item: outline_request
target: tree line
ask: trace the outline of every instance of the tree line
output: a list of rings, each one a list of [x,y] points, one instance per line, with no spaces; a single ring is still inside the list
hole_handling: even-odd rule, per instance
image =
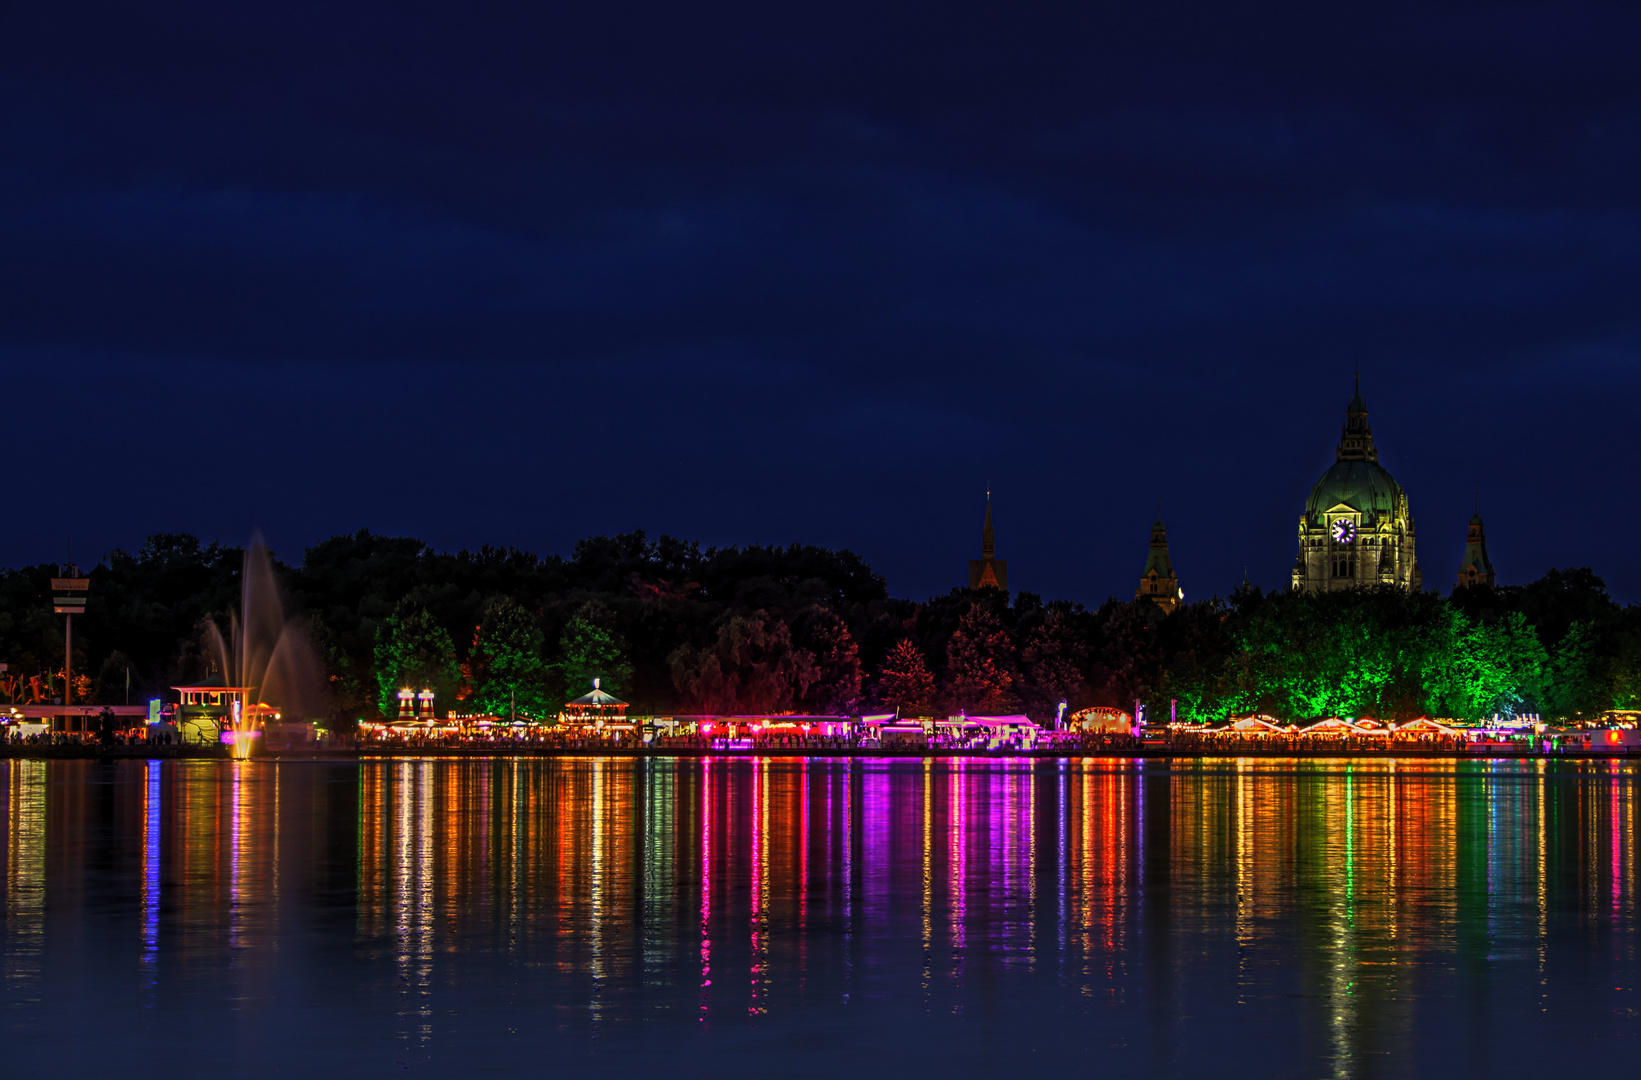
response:
[[[1025,712],[1041,722],[1092,705],[1148,709],[1150,717],[1209,721],[1256,712],[1293,720],[1331,715],[1466,718],[1531,713],[1558,720],[1641,705],[1641,605],[1619,606],[1589,568],[1555,570],[1527,585],[1407,594],[1386,586],[1311,596],[1246,587],[1165,613],[1149,600],[1110,599],[1096,608],[1021,592],[958,589],[923,602],[890,596],[884,580],[855,553],[802,545],[710,548],[641,532],[583,539],[567,558],[506,548],[440,553],[418,539],[359,532],[318,542],[290,564],[276,561],[287,613],[311,645],[329,722],[337,727],[395,712],[398,688],[434,688],[440,711],[548,717],[598,679],[639,713],[994,714]],[[224,632],[239,602],[243,550],[181,534],[155,534],[134,552],[115,550],[94,569],[86,614],[75,621],[75,703],[141,702],[222,677],[204,640],[211,623]],[[63,619],[50,613],[50,565],[0,570],[0,695],[12,703],[61,699]]]

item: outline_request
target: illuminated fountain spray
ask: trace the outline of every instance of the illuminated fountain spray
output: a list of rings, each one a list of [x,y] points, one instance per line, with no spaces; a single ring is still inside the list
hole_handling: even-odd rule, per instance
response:
[[[285,618],[270,553],[258,536],[244,552],[241,599],[239,614],[230,616],[227,638],[215,623],[208,624],[206,639],[229,686],[243,688],[244,700],[233,699],[224,738],[236,760],[249,757],[267,722],[285,717],[302,720],[317,715],[322,703],[322,678],[315,655],[299,624]]]
[[[224,734],[232,741],[228,743],[232,757],[237,760],[243,760],[249,757],[257,731],[254,725],[248,721],[248,717],[241,701],[236,699],[231,702],[231,712],[228,730]]]

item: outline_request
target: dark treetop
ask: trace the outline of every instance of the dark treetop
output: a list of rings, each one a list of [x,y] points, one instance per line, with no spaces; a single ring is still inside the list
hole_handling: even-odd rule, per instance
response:
[[[360,533],[329,538],[278,571],[287,614],[315,649],[327,717],[343,726],[392,708],[400,686],[436,689],[440,712],[517,709],[539,718],[587,691],[594,676],[640,713],[656,711],[854,713],[898,708],[909,714],[1026,712],[1047,721],[1063,699],[1070,707],[1148,705],[1155,720],[1175,701],[1182,719],[1220,720],[1233,713],[1268,712],[1288,721],[1331,715],[1485,717],[1501,711],[1570,718],[1641,704],[1641,605],[1619,607],[1590,569],[1557,570],[1525,586],[1464,588],[1451,596],[1381,587],[1310,596],[1243,587],[1227,597],[1195,600],[1166,615],[1150,600],[1109,600],[1095,609],[1022,592],[956,589],[923,602],[891,596],[882,578],[854,553],[811,546],[716,548],[640,533],[584,538],[568,559],[497,547],[443,554],[417,539]],[[75,622],[76,701],[121,703],[129,674],[134,703],[213,675],[206,626],[225,627],[238,606],[242,552],[181,534],[158,534],[133,552],[118,550],[92,570],[88,611]],[[49,565],[0,572],[0,656],[10,663],[3,694],[14,701],[48,700],[62,669],[62,618],[49,612]]]

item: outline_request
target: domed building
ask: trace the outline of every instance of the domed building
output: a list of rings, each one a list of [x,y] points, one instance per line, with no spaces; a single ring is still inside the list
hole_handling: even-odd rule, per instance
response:
[[[1367,585],[1389,584],[1411,591],[1421,588],[1422,578],[1414,553],[1415,531],[1405,492],[1379,463],[1367,409],[1358,387],[1349,403],[1335,464],[1324,473],[1313,488],[1299,524],[1299,551],[1292,573],[1292,588],[1309,592],[1333,591]]]

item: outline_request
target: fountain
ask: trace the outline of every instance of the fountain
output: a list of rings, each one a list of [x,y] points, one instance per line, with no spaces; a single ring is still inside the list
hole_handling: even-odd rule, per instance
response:
[[[215,622],[207,623],[206,642],[229,686],[243,688],[244,701],[234,701],[222,737],[236,760],[249,757],[269,721],[284,718],[310,718],[319,714],[323,705],[323,681],[314,651],[301,625],[285,617],[270,555],[260,536],[255,536],[245,552],[242,567],[240,612],[230,615],[227,637]]]

